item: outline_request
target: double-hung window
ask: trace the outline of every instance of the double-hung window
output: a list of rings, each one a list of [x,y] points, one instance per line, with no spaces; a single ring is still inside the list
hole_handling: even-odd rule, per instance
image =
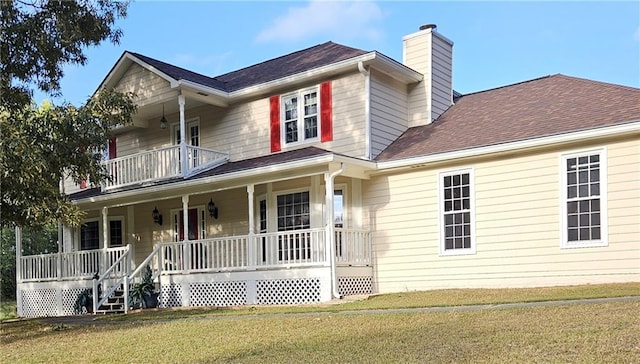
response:
[[[282,97],[282,104],[281,108],[283,113],[282,122],[284,141],[285,145],[317,140],[319,135],[319,126],[318,119],[319,105],[318,90],[315,86],[314,88],[300,91]]]
[[[303,233],[295,232],[295,230],[310,229],[310,218],[309,191],[277,195],[277,222],[278,232],[291,231],[290,234],[279,235],[279,249],[278,259],[282,261],[297,261],[309,259],[311,256],[311,245],[310,234],[307,232]]]
[[[100,229],[98,220],[90,220],[83,223],[80,228],[80,250],[93,250],[99,248],[100,238]]]
[[[440,215],[440,229],[441,233],[440,252],[443,255],[474,254],[476,251],[474,231],[474,178],[472,169],[462,170],[442,173],[439,175]]]
[[[606,186],[606,158],[604,149],[596,150],[570,154],[562,156],[561,170],[562,178],[562,195],[563,219],[562,246],[563,247],[607,246],[606,235],[606,200],[605,196]]]

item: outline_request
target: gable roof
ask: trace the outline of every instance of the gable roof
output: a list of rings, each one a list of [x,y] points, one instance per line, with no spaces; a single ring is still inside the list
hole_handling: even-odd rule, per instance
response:
[[[635,121],[640,121],[640,89],[577,78],[558,74],[462,96],[433,123],[408,129],[376,158],[377,161],[395,160],[494,145],[603,127]]]
[[[204,75],[134,52],[127,52],[176,80],[186,80],[223,91],[230,92],[282,78],[334,63],[342,61],[369,53],[365,51],[331,42],[328,42],[272,59],[238,70],[214,77]]]

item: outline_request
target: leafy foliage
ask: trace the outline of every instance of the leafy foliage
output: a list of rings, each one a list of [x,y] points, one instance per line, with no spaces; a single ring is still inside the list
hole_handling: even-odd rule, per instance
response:
[[[129,292],[129,303],[131,307],[138,308],[140,307],[145,308],[147,307],[147,300],[144,298],[152,296],[155,292],[155,286],[152,277],[152,273],[151,268],[147,265],[146,267],[140,283],[135,283],[131,288]]]
[[[2,0],[0,4],[0,126],[2,136],[0,148],[1,169],[0,174],[2,199],[1,220],[4,225],[43,226],[57,220],[73,225],[80,223],[80,214],[59,191],[59,183],[64,176],[77,181],[88,179],[97,185],[107,177],[105,171],[100,165],[100,152],[107,144],[114,126],[128,124],[135,109],[132,96],[104,90],[96,93],[84,106],[77,107],[67,104],[60,106],[44,104],[39,109],[31,101],[33,87],[53,95],[60,95],[60,83],[65,65],[84,65],[88,61],[83,51],[90,46],[96,46],[106,39],[115,44],[119,42],[122,31],[114,25],[117,19],[126,16],[129,1],[93,0]]]
[[[130,123],[135,107],[132,100],[132,96],[111,91],[103,91],[98,93],[84,106],[77,108],[71,105],[55,106],[46,104],[39,108],[32,105],[10,112],[6,108],[0,107],[0,128],[2,135],[0,142],[0,158],[1,162],[0,181],[2,208],[0,212],[3,223],[11,222],[21,226],[42,226],[58,221],[71,225],[77,225],[82,217],[80,212],[60,190],[60,181],[67,176],[77,182],[86,179],[98,184],[109,176],[101,163],[102,153],[111,135],[111,129],[117,126]]]
[[[0,300],[10,300],[15,299],[16,289],[16,267],[15,232],[13,228],[3,227],[1,231],[0,240]],[[57,229],[55,225],[49,225],[37,229],[27,228],[22,231],[22,254],[27,255],[53,253],[58,251],[57,242]]]
[[[38,89],[51,94],[58,95],[60,90],[60,80],[63,76],[63,65],[68,64],[85,65],[88,59],[83,52],[86,47],[95,46],[107,39],[117,45],[123,32],[114,26],[117,19],[126,16],[129,1],[95,0],[2,0],[0,4],[0,28],[2,43],[0,51],[0,103],[9,109],[21,109],[30,103],[32,94],[30,85],[34,84]]]

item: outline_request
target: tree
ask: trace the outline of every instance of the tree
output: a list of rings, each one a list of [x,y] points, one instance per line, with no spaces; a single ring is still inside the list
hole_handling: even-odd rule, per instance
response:
[[[77,182],[86,178],[97,185],[108,177],[101,162],[101,151],[106,147],[113,127],[130,123],[135,110],[132,95],[103,90],[91,97],[84,106],[77,107],[67,104],[60,106],[45,104],[38,108],[31,100],[33,86],[52,95],[60,95],[60,80],[63,75],[63,66],[67,64],[85,64],[87,60],[83,50],[89,46],[94,46],[106,39],[117,45],[123,31],[113,26],[117,18],[126,16],[127,3],[108,0],[79,0],[73,1],[51,0],[0,0],[1,63],[0,82],[0,162],[1,221],[3,226],[46,226],[58,220],[75,226],[81,219],[81,212],[59,191],[59,182],[68,176]]]
[[[10,109],[21,109],[31,102],[32,91],[30,87],[34,85],[41,90],[56,96],[60,94],[60,80],[63,75],[63,66],[67,64],[86,65],[87,59],[83,50],[89,46],[96,46],[106,39],[115,44],[119,43],[123,31],[114,26],[116,19],[126,16],[128,1],[101,0],[0,0],[0,26],[1,36],[0,61],[0,100],[2,105]]]
[[[109,91],[100,91],[83,106],[78,108],[71,105],[55,106],[46,103],[38,109],[33,104],[10,113],[7,109],[0,108],[0,128],[2,135],[0,142],[0,158],[1,162],[0,189],[2,205],[0,216],[4,226],[9,222],[19,226],[42,226],[61,221],[66,224],[77,225],[82,217],[80,212],[60,190],[60,182],[65,178],[70,178],[79,183],[82,179],[97,183],[109,177],[102,163],[102,154],[111,135],[111,130],[118,125],[130,123],[135,108],[130,95]]]
[[[0,300],[14,300],[16,292],[16,281],[15,230],[3,226],[0,232]],[[54,224],[36,229],[27,228],[22,231],[22,254],[27,255],[53,253],[58,251],[57,240],[57,228]]]

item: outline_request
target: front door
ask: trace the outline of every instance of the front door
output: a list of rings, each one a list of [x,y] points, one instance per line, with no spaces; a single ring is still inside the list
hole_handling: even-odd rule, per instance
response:
[[[198,208],[188,209],[188,240],[199,240],[198,221]],[[183,214],[182,210],[175,215],[175,220],[176,234],[173,236],[177,237],[177,241],[184,241],[184,236],[183,221],[184,223]]]

